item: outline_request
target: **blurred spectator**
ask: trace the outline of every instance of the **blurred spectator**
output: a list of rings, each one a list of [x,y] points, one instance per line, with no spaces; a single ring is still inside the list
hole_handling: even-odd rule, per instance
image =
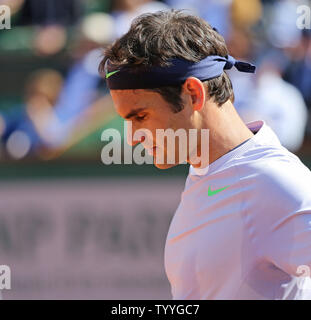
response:
[[[301,39],[300,40],[295,47],[285,49],[285,53],[286,53],[290,61],[286,70],[284,74],[284,78],[298,88],[302,94],[310,111],[311,109],[311,34],[310,30],[303,32]]]
[[[232,29],[228,43],[228,47],[231,54],[237,58],[243,60],[256,60],[257,70],[255,75],[242,75],[234,70],[229,72],[232,81],[235,94],[235,106],[240,116],[245,122],[249,122],[260,119],[264,120],[275,132],[283,145],[291,151],[295,152],[300,148],[303,142],[307,121],[307,108],[300,92],[292,85],[282,79],[282,74],[288,63],[288,58],[279,50],[268,50],[268,52],[263,53],[256,48],[254,44],[254,38],[251,33],[247,30],[236,27]]]
[[[258,22],[261,17],[262,13],[262,8],[260,0],[247,0],[249,1],[241,0],[233,0],[232,5],[232,23],[236,26],[240,27],[241,28],[246,28],[250,27]]]
[[[297,17],[297,6],[303,2],[298,3],[297,1],[293,0],[283,0],[281,1],[277,1],[269,5],[265,15],[266,19],[266,35],[268,40],[272,46],[280,48],[288,47],[292,47],[296,45],[300,40],[301,32],[296,25]]]
[[[166,0],[165,2],[170,6],[176,9],[186,9],[195,14],[201,17],[207,21],[214,27],[226,38],[229,32],[231,23],[231,5],[233,0]]]
[[[15,158],[21,158],[32,152],[40,153],[45,158],[61,153],[70,146],[78,141],[91,131],[103,125],[115,115],[110,98],[107,94],[107,90],[99,94],[98,88],[102,80],[98,73],[98,65],[102,58],[102,49],[97,48],[101,45],[105,46],[112,41],[112,30],[114,30],[114,20],[107,14],[93,14],[88,16],[81,22],[79,35],[76,39],[76,45],[72,47],[72,56],[77,60],[69,70],[63,85],[56,76],[58,72],[51,70],[40,70],[32,75],[26,88],[25,106],[17,109],[12,109],[2,116],[3,135],[3,139],[11,156]],[[12,153],[10,147],[13,136],[19,144],[24,145],[24,152],[20,152],[18,157]]]
[[[6,111],[1,113],[2,134],[1,138],[6,147],[7,154],[11,157],[16,159],[20,159],[32,152],[40,145],[41,139],[31,119],[31,113],[33,109],[46,107],[54,105],[59,95],[62,85],[62,77],[57,71],[47,69],[38,71],[31,75],[26,86],[25,93],[25,106],[15,106]]]
[[[11,14],[13,15],[21,9],[21,8],[24,4],[25,0],[1,0],[0,3],[0,5],[5,5],[10,7]]]
[[[127,32],[134,18],[144,13],[155,12],[161,10],[167,10],[170,8],[166,5],[158,1],[146,0],[117,0],[113,2],[113,7],[111,13],[115,20],[116,29],[115,32],[115,37],[119,37]]]
[[[301,93],[292,85],[282,79],[280,71],[277,65],[270,60],[264,63],[258,72],[257,86],[253,95],[249,100],[249,108],[244,110],[241,114],[242,118],[247,122],[257,119],[265,120],[270,127],[274,130],[283,145],[292,152],[298,151],[303,142],[307,122],[308,112]]]
[[[92,103],[97,97],[97,88],[101,79],[98,74],[97,69],[100,59],[101,51],[96,50],[90,52],[81,60],[74,64],[67,75],[63,89],[58,100],[52,108],[40,108],[39,112],[32,114],[34,115],[33,119],[39,132],[44,139],[47,145],[52,147],[56,147],[66,141],[71,131],[75,129],[75,123],[77,119],[86,109],[90,107]]]
[[[97,70],[99,59],[99,51],[91,51],[84,59],[76,63],[70,71],[63,86],[60,74],[53,70],[41,70],[34,73],[30,78],[26,88],[25,105],[11,108],[6,112],[2,112],[0,119],[0,128],[2,132],[2,141],[6,147],[7,154],[12,158],[20,159],[30,154],[35,154],[46,159],[59,155],[88,134],[112,119],[116,115],[109,95],[99,95],[96,90],[101,79],[98,75]]]
[[[82,22],[81,26],[82,32],[84,37],[97,44],[100,46],[110,43],[114,40],[114,31],[116,26],[112,17],[113,16],[103,13],[92,13],[94,14],[87,15]]]
[[[253,36],[249,30],[235,26],[231,28],[228,40],[227,42],[228,50],[232,56],[233,56],[237,59],[255,62],[254,55],[254,43]],[[245,109],[249,108],[249,97],[255,95],[256,85],[255,78],[254,74],[242,74],[234,69],[232,69],[227,72],[229,74],[233,84],[234,93],[235,97],[235,102],[234,104],[237,110],[241,115]]]
[[[76,128],[78,122],[84,117],[84,126],[89,121],[97,128],[99,120],[103,126],[107,119],[102,119],[105,112],[104,108],[108,109],[112,112],[110,100],[107,89],[99,94],[98,89],[102,81],[98,71],[98,67],[102,57],[102,49],[98,46],[105,46],[113,40],[113,31],[115,28],[114,20],[109,14],[100,13],[87,15],[82,21],[79,27],[80,32],[76,40],[76,44],[72,48],[72,56],[77,60],[70,69],[67,75],[63,89],[58,100],[53,109],[54,111],[41,109],[41,113],[36,115],[33,119],[36,124],[37,129],[45,139],[46,145],[52,148],[58,148],[70,142],[68,141],[78,137],[73,137],[79,131],[79,138],[81,135],[81,127]],[[88,109],[101,108],[96,111],[96,119],[86,117],[86,112],[90,114]],[[98,101],[102,101],[104,98],[107,103],[100,106]],[[48,122],[43,124],[42,118],[48,119]]]
[[[34,50],[36,54],[41,55],[51,55],[55,54],[59,52],[64,48],[66,43],[67,35],[66,31],[64,27],[60,25],[50,25],[38,28],[34,38],[33,45]]]
[[[21,10],[19,17],[19,24],[24,25],[43,25],[54,24],[71,25],[76,23],[82,14],[82,1],[80,0],[24,0],[24,4]]]

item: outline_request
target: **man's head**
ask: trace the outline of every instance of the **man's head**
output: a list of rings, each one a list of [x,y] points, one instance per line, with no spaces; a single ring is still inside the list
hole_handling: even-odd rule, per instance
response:
[[[143,15],[134,20],[129,31],[105,51],[105,55],[99,70],[104,70],[107,60],[118,68],[126,67],[131,69],[135,78],[135,71],[144,70],[153,66],[165,67],[169,66],[171,59],[177,58],[196,63],[209,56],[217,56],[226,57],[228,53],[224,39],[206,22],[201,18],[178,11],[174,10]],[[147,136],[142,142],[146,149],[150,149],[155,146],[166,154],[173,151],[168,150],[166,144],[162,145],[157,144],[155,129],[201,129],[205,110],[210,105],[220,107],[229,100],[233,101],[233,92],[231,82],[226,73],[222,71],[221,75],[206,81],[201,81],[195,77],[189,77],[181,83],[173,86],[161,86],[145,89],[111,90],[112,99],[119,114],[124,118],[132,121],[133,131],[141,129],[149,129],[153,135],[151,141]],[[173,166],[168,164],[162,165],[155,163],[160,168],[165,168]],[[172,152],[176,153],[176,165],[179,161],[177,148]],[[140,141],[127,141],[133,145]]]

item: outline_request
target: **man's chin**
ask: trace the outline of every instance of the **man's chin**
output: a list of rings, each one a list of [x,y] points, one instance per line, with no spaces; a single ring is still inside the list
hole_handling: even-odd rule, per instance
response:
[[[159,169],[163,170],[171,168],[176,166],[177,165],[179,164],[161,164],[154,162],[154,165]]]

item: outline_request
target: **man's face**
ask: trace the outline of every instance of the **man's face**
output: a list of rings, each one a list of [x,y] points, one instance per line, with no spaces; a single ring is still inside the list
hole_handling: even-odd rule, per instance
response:
[[[174,132],[179,129],[185,129],[188,138],[188,130],[193,127],[192,123],[193,111],[191,104],[187,103],[187,99],[183,99],[185,107],[180,112],[174,113],[172,106],[162,98],[160,94],[142,89],[135,90],[111,90],[111,95],[116,109],[121,117],[132,122],[132,138],[128,131],[127,138],[128,144],[135,145],[140,142],[149,154],[153,154],[154,158],[154,164],[161,169],[172,167],[188,159],[179,160],[179,139],[175,139],[175,146],[169,144],[166,139],[162,140],[157,138],[156,129],[173,129]],[[134,133],[143,131],[143,129],[148,129],[151,134],[147,134],[139,141],[133,141]],[[167,155],[175,154],[175,161],[173,164],[167,163]],[[164,156],[164,163],[157,161],[157,153],[162,152]],[[188,139],[182,143],[186,144]]]

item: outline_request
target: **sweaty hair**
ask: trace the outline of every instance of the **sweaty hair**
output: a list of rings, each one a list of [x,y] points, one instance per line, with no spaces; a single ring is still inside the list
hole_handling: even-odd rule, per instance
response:
[[[155,13],[141,15],[132,22],[130,29],[127,33],[117,40],[105,50],[105,55],[99,67],[100,72],[103,72],[105,64],[108,59],[116,66],[124,66],[134,68],[144,68],[150,66],[168,66],[171,58],[179,58],[194,62],[198,62],[206,57],[210,55],[214,55],[225,56],[229,54],[223,37],[216,31],[204,20],[196,16],[188,14],[181,10],[171,10],[169,11],[159,11]],[[232,84],[227,74],[223,71],[222,75],[204,82],[206,90],[207,96],[215,102],[219,107],[229,99],[233,102],[234,98]],[[157,92],[171,105],[174,112],[179,112],[184,108],[181,96],[182,88],[182,84],[173,86],[148,89],[150,91]]]

